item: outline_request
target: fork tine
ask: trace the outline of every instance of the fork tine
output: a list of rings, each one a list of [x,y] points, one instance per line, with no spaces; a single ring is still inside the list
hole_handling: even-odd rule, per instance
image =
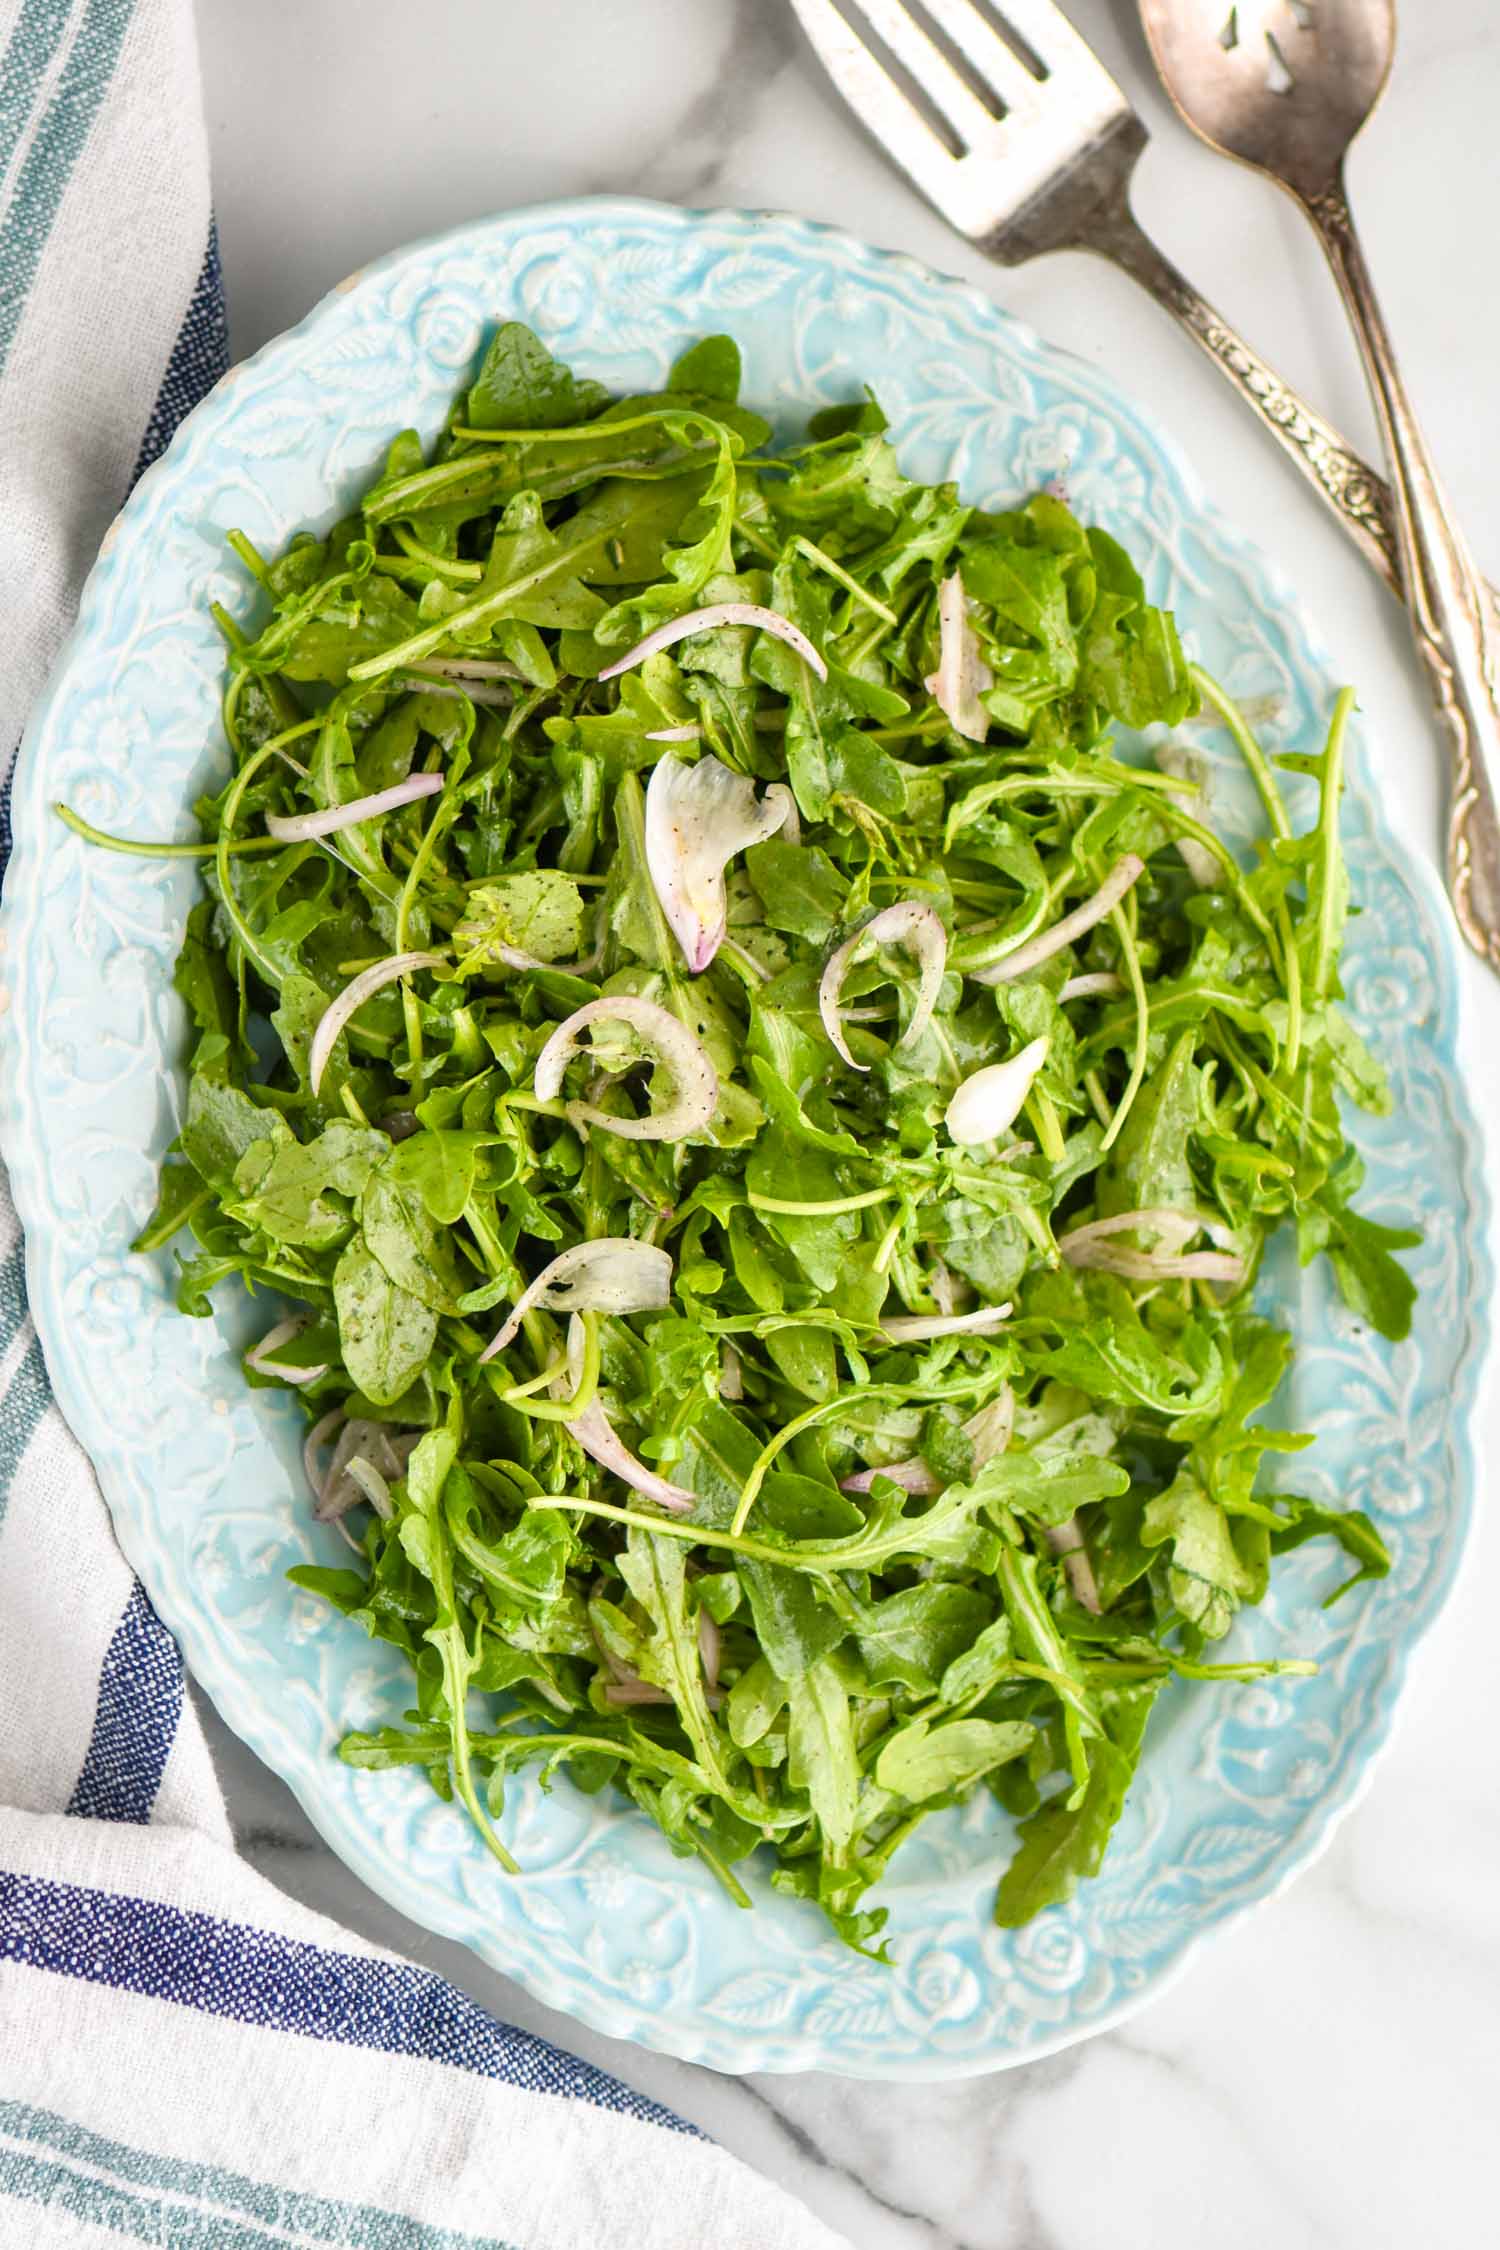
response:
[[[940,208],[944,204],[946,188],[956,168],[956,160],[922,115],[871,54],[831,0],[792,0],[792,5],[825,68],[862,123],[881,141],[895,161]]]
[[[922,0],[926,10],[1002,102],[1008,114],[1035,104],[1039,90],[1039,80],[996,32],[969,0]],[[1000,0],[1002,19],[1018,12]]]
[[[1091,77],[1106,77],[1103,64],[1053,0],[994,0],[995,13],[1031,51],[1051,79],[1069,70],[1088,73]]]
[[[851,4],[865,17],[893,56],[908,70],[966,150],[976,148],[992,130],[996,121],[900,0],[851,0]]]

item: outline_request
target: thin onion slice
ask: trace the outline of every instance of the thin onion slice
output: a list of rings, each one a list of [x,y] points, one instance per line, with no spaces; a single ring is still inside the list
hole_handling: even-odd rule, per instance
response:
[[[1125,981],[1114,972],[1103,971],[1084,973],[1066,980],[1060,989],[1058,997],[1062,1003],[1077,998],[1112,995],[1125,991]]]
[[[886,1338],[893,1343],[912,1343],[955,1334],[986,1334],[998,1330],[1010,1316],[1013,1307],[1008,1302],[998,1307],[982,1307],[967,1313],[930,1316],[896,1316],[883,1319],[879,1325]]]
[[[364,1485],[351,1474],[351,1464],[360,1458],[385,1481],[403,1475],[408,1457],[418,1441],[419,1433],[406,1433],[394,1439],[385,1425],[358,1416],[347,1420],[340,1431],[329,1466],[319,1485],[314,1478],[317,1499],[314,1513],[319,1521],[335,1521],[360,1500],[371,1498]]]
[[[445,783],[442,773],[421,773],[412,775],[386,789],[337,806],[307,813],[287,816],[268,814],[266,818],[267,831],[282,842],[313,841],[381,816],[414,801],[440,793]]]
[[[671,726],[645,732],[643,740],[662,743],[676,743],[702,739],[702,726],[695,723]]]
[[[527,1312],[539,1302],[554,1311],[600,1311],[617,1314],[664,1309],[669,1305],[673,1267],[671,1255],[659,1247],[629,1238],[603,1237],[584,1242],[557,1254],[514,1303],[510,1314],[480,1356],[482,1365],[511,1344]]]
[[[648,657],[692,635],[724,626],[746,626],[769,633],[793,649],[823,681],[828,677],[825,660],[797,625],[777,611],[755,603],[726,602],[695,609],[660,626],[597,675],[600,681],[607,681],[644,662]]]
[[[938,670],[923,682],[957,733],[970,741],[985,742],[990,718],[979,698],[993,683],[993,675],[980,652],[978,638],[970,622],[961,574],[955,570],[941,585],[939,596],[940,649]]]
[[[993,986],[1022,975],[1088,931],[1109,914],[1144,872],[1144,861],[1134,853],[1126,853],[1116,863],[1095,894],[1067,916],[991,967],[971,972],[975,982]]]
[[[898,1050],[917,1041],[930,1023],[946,967],[947,935],[940,917],[930,905],[914,900],[900,900],[880,910],[831,953],[820,982],[818,998],[820,1017],[829,1039],[848,1067],[865,1072],[869,1066],[857,1063],[843,1036],[839,997],[845,977],[857,954],[869,944],[901,944],[911,949],[919,964],[918,994],[910,1022],[896,1045]]]
[[[613,1429],[597,1397],[584,1411],[563,1426],[588,1457],[669,1513],[692,1514],[698,1504],[696,1495],[651,1471],[631,1453]],[[554,1395],[567,1395],[568,1386],[576,1386],[582,1365],[584,1334],[582,1321],[576,1314],[570,1321],[568,1337],[568,1371],[553,1385]]]
[[[690,764],[670,755],[660,759],[652,771],[646,792],[644,829],[647,866],[655,893],[691,972],[698,975],[710,965],[727,931],[727,899],[724,874],[729,861],[741,850],[765,841],[783,826],[792,801],[790,789],[776,784],[757,800],[754,782],[709,753]]]
[[[1014,1394],[1007,1383],[995,1399],[962,1424],[964,1432],[973,1445],[976,1472],[1008,1447],[1014,1421]],[[917,1497],[935,1497],[943,1488],[943,1483],[920,1456],[884,1466],[862,1470],[841,1481],[840,1490],[851,1493],[868,1493],[877,1477],[886,1477]]]
[[[308,1431],[303,1444],[303,1463],[307,1481],[316,1502],[321,1503],[329,1478],[329,1470],[320,1466],[319,1456],[346,1419],[344,1406],[336,1406],[321,1416]]]
[[[1101,1615],[1102,1607],[1097,1584],[1076,1513],[1060,1525],[1045,1528],[1045,1535],[1050,1551],[1061,1560],[1069,1588],[1080,1605],[1094,1615]]]
[[[552,1101],[559,1094],[568,1063],[581,1048],[580,1033],[598,1021],[621,1021],[637,1031],[669,1069],[677,1086],[674,1098],[665,1109],[641,1118],[621,1118],[583,1101],[568,1104],[569,1117],[626,1138],[675,1142],[708,1125],[718,1105],[718,1074],[704,1047],[676,1018],[658,1004],[634,995],[614,994],[586,1003],[556,1027],[539,1053],[534,1072],[534,1092],[539,1099]]]
[[[982,1068],[966,1077],[952,1095],[945,1113],[945,1127],[953,1141],[962,1146],[976,1146],[995,1140],[1012,1126],[1047,1058],[1050,1040],[1045,1035],[1032,1041],[1007,1061]]]
[[[298,1388],[312,1384],[330,1371],[328,1365],[302,1366],[289,1365],[275,1360],[274,1353],[301,1332],[306,1322],[299,1317],[290,1317],[278,1323],[253,1347],[244,1354],[244,1364],[258,1373],[272,1376]]]
[[[1057,1246],[1064,1259],[1074,1267],[1110,1272],[1128,1279],[1149,1280],[1188,1278],[1231,1284],[1243,1282],[1246,1268],[1240,1256],[1223,1250],[1187,1252],[1184,1245],[1201,1231],[1230,1241],[1233,1237],[1198,1214],[1163,1208],[1145,1208],[1088,1222],[1058,1238]],[[1159,1249],[1141,1250],[1108,1239],[1124,1232],[1156,1234],[1162,1243]]]
[[[400,952],[358,973],[329,1006],[315,1028],[309,1052],[309,1076],[312,1092],[316,1094],[339,1034],[364,1002],[386,986],[420,969],[436,969],[448,966],[445,957],[432,952]]]
[[[393,1502],[386,1478],[364,1454],[355,1454],[346,1463],[345,1474],[382,1520],[390,1520],[394,1512]]]

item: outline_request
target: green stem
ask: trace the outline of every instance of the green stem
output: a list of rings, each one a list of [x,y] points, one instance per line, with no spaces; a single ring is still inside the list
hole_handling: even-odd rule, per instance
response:
[[[1190,676],[1202,699],[1211,705],[1234,741],[1253,779],[1275,837],[1279,840],[1290,840],[1292,831],[1284,800],[1270,764],[1236,704],[1209,674],[1198,665],[1190,665]]]
[[[73,832],[89,843],[121,854],[159,859],[202,859],[216,856],[219,847],[215,841],[170,843],[147,842],[118,836],[95,827],[60,800],[54,804],[54,811]],[[272,837],[240,839],[228,848],[239,856],[285,851],[288,847],[284,842]]]
[[[1122,907],[1116,906],[1109,915],[1119,942],[1136,1008],[1136,1036],[1131,1071],[1126,1087],[1101,1144],[1104,1151],[1109,1150],[1118,1138],[1144,1078],[1148,1048],[1149,1020],[1148,1002],[1137,949]]]

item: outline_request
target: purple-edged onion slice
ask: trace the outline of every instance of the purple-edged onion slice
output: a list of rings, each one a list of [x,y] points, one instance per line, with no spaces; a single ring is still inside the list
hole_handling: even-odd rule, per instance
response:
[[[755,603],[726,602],[695,609],[656,628],[597,675],[600,681],[610,680],[644,662],[648,657],[690,636],[722,626],[745,626],[771,634],[794,650],[822,680],[827,680],[827,663],[799,627],[779,612]]]
[[[309,1075],[312,1091],[316,1094],[339,1034],[364,1002],[384,987],[420,969],[435,969],[447,966],[445,957],[432,952],[400,952],[360,972],[330,1004],[315,1029],[309,1052]]]
[[[407,804],[440,793],[445,783],[442,773],[416,773],[386,789],[334,807],[290,816],[267,814],[266,827],[271,835],[283,842],[315,841],[390,812]]]
[[[999,985],[1025,973],[1104,920],[1144,872],[1144,862],[1135,853],[1127,853],[1118,860],[1095,894],[1068,915],[990,968],[971,972],[974,981],[988,985]]]
[[[726,933],[727,905],[724,872],[729,861],[742,850],[766,840],[784,825],[792,799],[789,788],[775,784],[758,800],[752,779],[735,772],[711,753],[690,764],[672,756],[662,757],[652,771],[645,798],[645,844],[647,864],[655,893],[692,974],[707,969]]]
[[[555,1028],[537,1057],[533,1085],[537,1098],[551,1101],[559,1095],[567,1065],[582,1046],[581,1034],[594,1023],[616,1021],[627,1024],[670,1070],[677,1090],[667,1108],[639,1119],[615,1116],[583,1101],[568,1104],[570,1117],[626,1138],[674,1142],[704,1128],[713,1117],[719,1099],[718,1074],[702,1044],[666,1009],[637,995],[613,994],[585,1004]]]
[[[900,900],[880,910],[832,952],[820,980],[818,1000],[821,1020],[828,1037],[846,1064],[863,1072],[868,1066],[857,1063],[844,1039],[839,1001],[844,980],[857,955],[870,945],[903,944],[916,956],[919,968],[918,994],[909,1024],[896,1044],[898,1049],[916,1042],[929,1025],[940,991],[946,963],[947,935],[940,917],[930,905],[914,900]]]
[[[510,1345],[527,1313],[538,1303],[553,1311],[597,1311],[615,1314],[664,1309],[669,1305],[673,1265],[670,1254],[657,1246],[624,1237],[602,1237],[586,1241],[558,1254],[519,1296],[507,1318],[479,1358],[482,1365]]]
[[[648,1499],[672,1514],[690,1514],[696,1509],[698,1496],[653,1472],[634,1456],[615,1432],[597,1398],[564,1427],[586,1455]],[[555,1394],[566,1396],[569,1385],[576,1386],[582,1366],[584,1334],[582,1321],[575,1315],[570,1322],[568,1337],[568,1372],[553,1386]]]

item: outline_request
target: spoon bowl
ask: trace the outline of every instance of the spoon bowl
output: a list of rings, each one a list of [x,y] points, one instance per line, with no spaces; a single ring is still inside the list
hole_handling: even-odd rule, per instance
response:
[[[1389,76],[1395,41],[1395,0],[1185,0],[1140,0],[1143,26],[1160,75],[1179,114],[1209,146],[1269,175],[1307,204],[1316,201],[1335,182],[1348,147],[1378,103]]]

